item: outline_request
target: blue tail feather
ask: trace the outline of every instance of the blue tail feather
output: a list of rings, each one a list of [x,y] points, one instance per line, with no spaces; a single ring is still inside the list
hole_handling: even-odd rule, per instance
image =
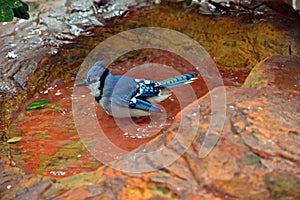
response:
[[[192,82],[200,74],[194,73],[190,74],[185,74],[180,76],[176,76],[162,81],[158,82],[159,86],[161,87],[170,88],[168,89],[172,88],[186,84]]]

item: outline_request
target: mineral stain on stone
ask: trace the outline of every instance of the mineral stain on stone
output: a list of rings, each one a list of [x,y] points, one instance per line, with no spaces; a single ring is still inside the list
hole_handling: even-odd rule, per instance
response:
[[[18,167],[19,167],[27,174],[35,173],[53,177],[64,177],[87,171],[92,171],[102,165],[101,163],[96,160],[88,153],[78,137],[75,127],[72,120],[71,103],[71,97],[73,82],[65,85],[62,82],[54,81],[55,85],[50,87],[39,94],[38,92],[27,104],[32,105],[33,110],[26,110],[25,106],[24,111],[19,114],[16,120],[12,124],[11,129],[11,135],[24,138],[21,141],[15,144],[11,145],[12,155]],[[35,109],[42,105],[43,109]],[[48,106],[44,106],[46,102]]]

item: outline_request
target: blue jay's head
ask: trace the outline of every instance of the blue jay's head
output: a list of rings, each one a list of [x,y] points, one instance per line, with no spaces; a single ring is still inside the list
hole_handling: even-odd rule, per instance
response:
[[[97,61],[94,65],[88,72],[86,78],[87,79],[82,82],[75,85],[78,86],[88,86],[95,83],[100,82],[101,82],[102,79],[105,79],[108,74],[108,69],[104,67],[104,65],[103,61]]]

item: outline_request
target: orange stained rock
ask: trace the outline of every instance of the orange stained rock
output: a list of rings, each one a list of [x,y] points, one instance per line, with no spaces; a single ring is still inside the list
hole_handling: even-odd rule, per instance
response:
[[[84,199],[88,197],[90,193],[90,191],[86,189],[82,188],[77,188],[73,190],[71,190],[73,191],[69,193],[67,197],[63,198],[60,199],[62,200],[67,200]]]

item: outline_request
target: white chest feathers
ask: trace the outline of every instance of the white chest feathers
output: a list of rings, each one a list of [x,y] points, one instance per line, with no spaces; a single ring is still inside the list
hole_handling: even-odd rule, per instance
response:
[[[100,94],[100,90],[99,89],[100,85],[100,81],[99,81],[92,83],[87,86],[90,90],[92,95],[96,97],[98,97]]]

